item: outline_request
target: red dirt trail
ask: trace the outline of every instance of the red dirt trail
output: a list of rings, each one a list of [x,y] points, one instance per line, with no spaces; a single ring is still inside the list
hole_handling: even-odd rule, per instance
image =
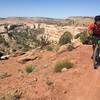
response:
[[[16,61],[19,57],[10,58],[10,59],[4,61],[0,61],[0,71],[12,73],[12,76],[2,79],[0,79],[0,93],[8,91],[15,89],[21,89],[22,93],[23,92],[22,96],[20,100],[100,100],[100,69],[99,67],[96,71],[93,67],[92,61],[91,58],[92,50],[91,46],[83,46],[83,45],[70,52],[65,52],[61,54],[55,54],[54,52],[44,51],[45,52],[41,53],[42,57],[41,59],[36,59],[38,60],[28,62],[25,64],[20,64]],[[67,59],[71,59],[74,64],[74,67],[64,72],[58,73],[54,73],[53,71],[53,67],[55,63],[55,62],[60,61],[67,58]],[[29,64],[34,64],[38,66],[38,70],[35,72],[30,73],[32,74],[27,74],[25,71],[22,73],[17,70],[20,69],[24,70],[26,65],[28,65]],[[53,81],[53,85],[49,86],[46,84],[47,80],[49,80]],[[48,67],[44,67],[45,64],[49,66]],[[38,80],[34,82],[34,79],[36,79]]]

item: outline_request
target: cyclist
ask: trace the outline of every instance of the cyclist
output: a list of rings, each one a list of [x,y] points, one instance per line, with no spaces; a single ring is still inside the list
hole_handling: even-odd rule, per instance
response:
[[[95,23],[91,23],[88,28],[87,32],[89,37],[90,35],[93,39],[98,38],[100,37],[100,15],[96,16],[95,15],[94,22]],[[95,48],[95,44],[93,44],[92,49],[93,47],[93,52],[94,53]],[[92,53],[91,59],[92,58],[93,60],[93,55]]]

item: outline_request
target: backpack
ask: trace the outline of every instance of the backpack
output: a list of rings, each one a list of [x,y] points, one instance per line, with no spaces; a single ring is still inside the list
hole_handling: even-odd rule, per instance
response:
[[[100,25],[98,25],[95,23],[94,22],[94,27],[93,32],[95,35],[99,35],[100,33]]]

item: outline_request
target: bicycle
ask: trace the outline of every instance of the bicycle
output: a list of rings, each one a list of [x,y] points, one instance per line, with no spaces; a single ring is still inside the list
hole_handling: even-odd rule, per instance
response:
[[[95,45],[95,49],[93,55],[93,61],[94,69],[97,69],[100,64],[100,37],[98,38],[99,37],[95,37],[94,39],[93,37],[93,42]]]

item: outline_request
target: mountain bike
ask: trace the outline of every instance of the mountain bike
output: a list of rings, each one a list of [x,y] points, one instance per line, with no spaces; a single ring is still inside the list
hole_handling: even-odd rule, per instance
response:
[[[100,36],[99,38],[95,37],[97,38],[94,38],[95,49],[93,55],[93,59],[94,69],[97,69],[100,64]]]

